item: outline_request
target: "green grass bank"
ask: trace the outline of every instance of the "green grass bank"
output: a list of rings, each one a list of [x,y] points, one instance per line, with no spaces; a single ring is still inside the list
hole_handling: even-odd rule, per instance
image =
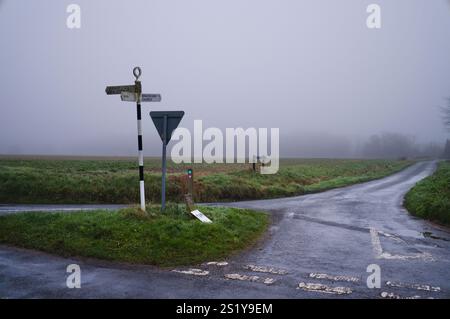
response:
[[[404,204],[408,211],[413,215],[450,226],[450,161],[440,162],[436,171],[433,175],[426,178],[419,182],[406,194]]]
[[[265,231],[269,223],[269,216],[264,213],[241,209],[218,207],[201,207],[201,211],[212,220],[213,224],[205,224],[189,216],[182,205],[169,205],[164,214],[159,213],[159,207],[153,206],[148,214],[141,213],[137,208],[129,208],[114,212],[98,210],[68,213],[57,212],[53,213],[40,212],[12,214],[0,217],[0,243],[38,250],[67,257],[89,257],[107,260],[160,266],[164,267],[193,264],[222,259],[253,244]]]

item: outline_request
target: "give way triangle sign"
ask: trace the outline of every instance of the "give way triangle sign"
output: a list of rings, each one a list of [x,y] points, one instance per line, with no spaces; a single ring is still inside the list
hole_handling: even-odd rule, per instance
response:
[[[163,144],[167,145],[171,138],[173,132],[178,126],[184,115],[184,111],[151,111],[150,115],[163,143]]]

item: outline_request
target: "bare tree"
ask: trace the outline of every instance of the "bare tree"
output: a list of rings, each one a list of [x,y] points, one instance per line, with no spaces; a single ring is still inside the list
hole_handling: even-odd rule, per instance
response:
[[[441,107],[442,117],[444,125],[447,129],[449,132],[450,130],[450,98],[448,98],[447,101],[447,105],[443,107]]]

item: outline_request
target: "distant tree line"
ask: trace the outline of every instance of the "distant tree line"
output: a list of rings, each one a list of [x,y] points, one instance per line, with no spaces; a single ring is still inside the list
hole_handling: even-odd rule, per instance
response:
[[[372,158],[415,158],[424,157],[439,158],[444,156],[444,147],[435,143],[422,144],[418,144],[413,136],[404,135],[404,134],[389,132],[371,136],[363,145],[361,151],[363,157]],[[447,146],[450,152],[450,144],[447,140]]]
[[[414,137],[396,133],[385,133],[371,136],[366,143],[362,146],[361,155],[365,157],[374,158],[412,158],[422,157],[443,158],[450,159],[450,139],[447,139],[445,145],[439,145],[435,143],[420,145],[416,142]],[[444,127],[450,132],[450,98],[447,98],[447,102],[445,106],[441,107],[441,113]]]

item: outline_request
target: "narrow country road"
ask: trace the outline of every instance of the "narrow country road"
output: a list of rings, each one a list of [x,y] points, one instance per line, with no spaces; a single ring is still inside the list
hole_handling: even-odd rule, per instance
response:
[[[213,263],[175,269],[158,269],[154,267],[111,263],[96,260],[58,257],[43,253],[4,246],[0,246],[0,298],[278,298],[450,298],[450,234],[448,230],[411,216],[402,206],[403,196],[418,181],[432,173],[436,166],[436,162],[420,162],[398,173],[379,180],[311,195],[280,199],[251,201],[225,204],[230,206],[251,208],[270,211],[273,217],[273,223],[265,239],[252,249],[231,258],[223,263]],[[73,263],[81,265],[82,283],[81,289],[67,289],[66,284],[66,266]],[[368,289],[366,282],[368,265],[378,265],[381,272],[381,288]],[[60,206],[4,206],[0,207],[0,214],[14,213],[19,211],[49,209],[60,210]],[[77,206],[63,206],[69,210]],[[119,207],[107,206],[112,210]]]

